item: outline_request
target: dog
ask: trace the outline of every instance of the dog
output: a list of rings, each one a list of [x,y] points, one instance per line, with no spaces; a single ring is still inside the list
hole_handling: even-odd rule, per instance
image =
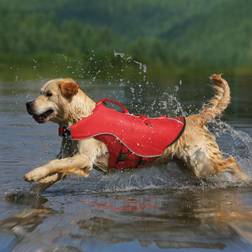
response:
[[[230,103],[230,89],[227,81],[223,78],[221,74],[213,74],[210,78],[213,82],[213,86],[215,93],[208,103],[203,106],[198,114],[189,115],[185,118],[186,124],[185,128],[179,139],[165,149],[162,155],[154,161],[155,163],[164,162],[168,160],[177,159],[182,161],[191,171],[197,178],[204,178],[224,172],[229,172],[241,180],[248,180],[247,176],[241,169],[234,157],[230,156],[225,158],[220,149],[213,134],[207,129],[207,124],[220,116]],[[58,154],[57,159],[51,161],[25,174],[24,179],[29,182],[38,182],[42,191],[70,174],[75,174],[81,176],[88,177],[94,166],[103,171],[108,171],[109,152],[105,143],[93,137],[86,138],[78,141],[74,141],[66,137],[63,137],[60,153]],[[56,123],[61,127],[68,126],[90,116],[96,107],[96,103],[82,90],[77,82],[69,78],[63,79],[54,79],[47,82],[41,89],[41,94],[34,100],[26,103],[28,113],[39,123],[45,123],[50,121]]]

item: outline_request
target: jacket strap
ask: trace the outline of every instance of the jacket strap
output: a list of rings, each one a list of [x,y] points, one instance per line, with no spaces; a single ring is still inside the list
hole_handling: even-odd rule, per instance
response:
[[[61,137],[69,137],[71,134],[69,128],[65,126],[61,127],[59,127],[58,130],[58,135]]]
[[[107,102],[112,103],[116,105],[121,109],[123,113],[129,113],[129,112],[123,104],[122,104],[118,101],[112,99],[104,98],[100,100],[97,102],[97,105],[101,103],[105,103]]]

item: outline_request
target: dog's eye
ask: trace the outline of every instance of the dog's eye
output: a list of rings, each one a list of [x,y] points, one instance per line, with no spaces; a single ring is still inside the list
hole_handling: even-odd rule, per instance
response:
[[[46,92],[46,94],[44,94],[48,97],[51,97],[52,95],[52,93],[50,92]]]

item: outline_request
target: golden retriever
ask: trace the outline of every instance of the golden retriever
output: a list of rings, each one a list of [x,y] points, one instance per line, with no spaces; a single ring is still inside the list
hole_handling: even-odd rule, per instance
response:
[[[221,115],[230,102],[230,90],[227,81],[219,74],[213,74],[211,78],[214,84],[215,96],[206,104],[205,104],[199,113],[186,117],[186,127],[181,137],[174,143],[170,146],[166,148],[163,154],[157,161],[160,162],[176,158],[184,162],[194,175],[200,178],[207,177],[222,172],[228,171],[242,180],[246,180],[247,176],[240,168],[234,157],[225,158],[221,152],[213,134],[210,133],[206,126],[208,122]],[[67,126],[77,122],[81,119],[90,115],[97,104],[87,94],[82,91],[77,83],[71,79],[68,78],[64,79],[56,79],[48,81],[41,89],[41,95],[34,100],[26,104],[27,110],[38,123],[44,123],[49,121],[57,123],[60,126]],[[63,138],[60,152],[57,159],[51,161],[27,173],[24,177],[25,180],[31,182],[38,182],[43,190],[69,174],[76,174],[80,176],[88,176],[93,168],[96,167],[103,171],[107,171],[109,154],[106,145],[102,142],[94,138],[90,138],[79,141],[72,141],[66,138]]]

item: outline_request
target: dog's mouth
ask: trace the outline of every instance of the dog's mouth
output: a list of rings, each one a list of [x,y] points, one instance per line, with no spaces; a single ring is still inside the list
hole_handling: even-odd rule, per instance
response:
[[[48,117],[55,111],[52,109],[50,109],[45,112],[39,115],[33,114],[33,117],[35,121],[39,123],[43,123],[47,121]]]

